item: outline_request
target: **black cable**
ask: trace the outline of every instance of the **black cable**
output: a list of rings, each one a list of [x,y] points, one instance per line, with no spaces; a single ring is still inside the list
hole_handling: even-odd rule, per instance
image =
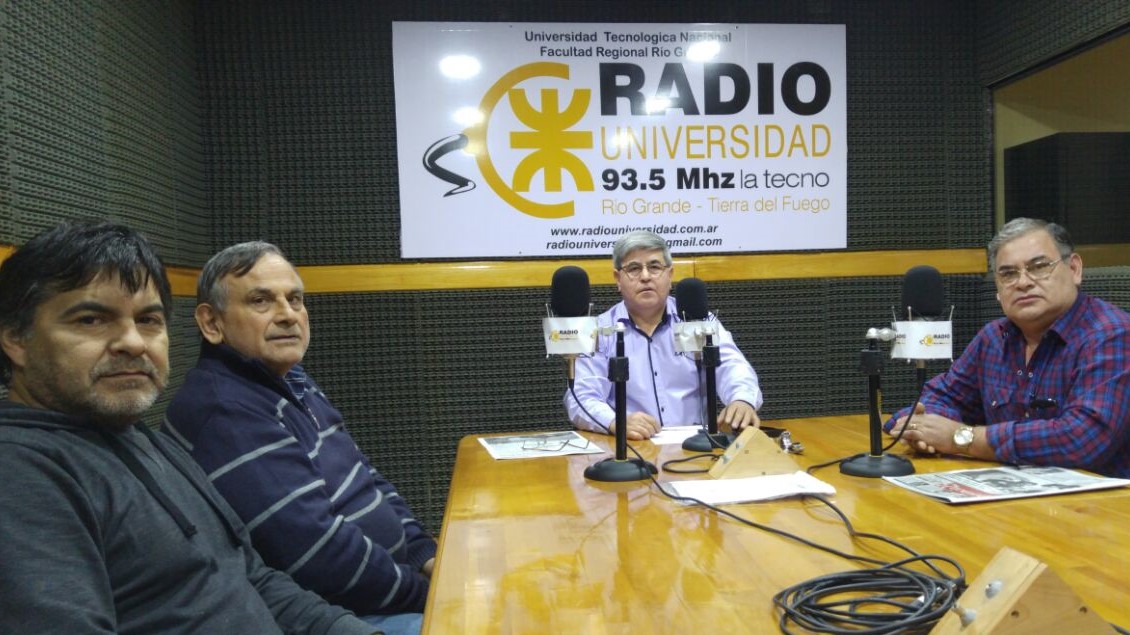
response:
[[[708,469],[684,470],[680,470],[666,467],[669,464],[677,464],[705,458],[710,458],[712,462],[717,459],[718,455],[712,453],[708,454],[700,454],[693,456],[680,459],[673,459],[666,462],[659,467],[665,471],[684,474],[705,473],[709,471]],[[596,420],[594,416],[585,408],[583,404],[576,395],[574,386],[570,384],[569,389],[570,394],[584,415],[604,432],[609,435],[615,435],[608,427]],[[626,447],[633,452],[641,461],[646,461],[633,446],[629,445]],[[710,442],[715,445],[719,449],[723,449],[712,437]],[[653,478],[652,479],[658,486],[658,482]]]
[[[827,462],[812,465],[805,469],[807,473],[812,474],[818,469],[841,463],[851,457],[840,457]],[[851,456],[857,456],[856,454]]]
[[[664,496],[676,501],[698,505],[743,524],[794,540],[808,546],[822,550],[845,559],[885,566],[885,561],[847,553],[812,542],[795,535],[742,517],[695,498],[676,495],[667,490],[653,475],[649,475],[649,479]],[[820,496],[808,496],[825,504],[834,511],[845,525],[851,535],[875,539],[888,543],[914,556],[920,555],[911,548],[891,539],[879,535],[856,531],[847,517],[831,502]],[[612,434],[607,427],[595,420],[576,397],[574,391],[573,396],[584,413],[595,424],[609,434]],[[647,460],[630,444],[627,448],[641,460]],[[713,455],[700,455],[693,458]],[[676,459],[673,461],[682,461],[685,459]]]
[[[925,390],[924,385],[908,413],[906,421],[892,441],[887,446],[882,449],[882,453],[885,453],[891,449],[900,442],[913,417],[918,406],[921,402]]]
[[[891,442],[885,447],[883,447],[881,453],[886,453],[900,442],[914,415],[917,408],[920,403],[925,391],[925,387],[923,386],[910,409],[905,423]],[[846,460],[860,455],[854,453],[854,455],[837,458],[826,462],[809,466],[805,471],[810,474],[821,468],[839,464]]]
[[[781,612],[778,625],[782,633],[790,635],[789,624],[793,622],[813,632],[860,635],[882,635],[890,633],[926,633],[952,608],[966,587],[964,569],[952,558],[934,554],[919,554],[911,548],[891,538],[877,534],[857,531],[839,508],[823,497],[812,496],[836,512],[853,538],[866,538],[886,543],[910,553],[912,557],[890,563],[874,558],[843,552],[788,532],[755,522],[696,499],[672,495],[656,481],[657,489],[673,500],[693,503],[743,524],[849,560],[874,565],[873,568],[826,575],[786,588],[775,595],[773,601]],[[934,561],[944,562],[956,571],[952,576],[943,574]],[[934,574],[914,571],[907,566],[915,563],[927,566]],[[883,609],[874,613],[865,609],[873,605]]]
[[[873,568],[821,576],[792,586],[777,593],[772,600],[781,612],[778,625],[782,633],[790,635],[789,624],[794,623],[815,632],[851,635],[926,634],[956,602],[966,586],[964,569],[953,559],[942,555],[922,554],[894,539],[874,533],[857,531],[844,512],[823,496],[810,496],[830,508],[839,518],[852,538],[865,538],[886,543],[910,554],[909,558],[893,562],[845,552],[740,516],[695,498],[676,495],[666,489],[650,472],[647,476],[658,491],[671,500],[696,505],[745,525],[851,561],[872,565]],[[611,435],[610,430],[589,414],[570,387],[571,394],[588,419]],[[955,575],[945,575],[933,561],[943,562],[954,569]],[[920,573],[907,567],[915,563],[926,566],[934,574]],[[645,460],[633,446],[626,446],[641,460]],[[882,609],[874,612],[867,609],[873,606]]]
[[[700,453],[695,455],[678,459],[672,459],[665,462],[660,466],[663,471],[671,473],[684,474],[708,473],[710,468],[682,469],[678,469],[669,466],[705,459],[709,459],[712,463],[717,460],[720,455],[709,453]]]
[[[906,565],[918,562],[929,563],[928,559],[937,556],[922,556],[905,559],[882,567],[826,575],[786,588],[775,595],[773,600],[781,612],[778,625],[783,633],[790,634],[789,623],[794,623],[810,632],[830,633],[905,634],[927,633],[953,607],[964,588],[964,581],[937,577],[908,569]]]
[[[603,430],[605,434],[611,435],[615,434],[608,427],[598,421],[584,406],[575,393],[575,389],[574,385],[570,384],[569,389],[570,394],[587,419]],[[635,452],[635,450],[629,446],[629,448]]]

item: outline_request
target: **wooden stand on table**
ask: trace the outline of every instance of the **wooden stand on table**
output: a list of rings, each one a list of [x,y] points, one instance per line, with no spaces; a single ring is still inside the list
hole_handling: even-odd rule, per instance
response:
[[[749,427],[744,430],[728,447],[709,470],[709,475],[714,478],[736,478],[793,473],[801,469],[794,459],[760,429]]]
[[[1113,627],[1085,605],[1070,587],[1043,563],[1018,551],[1004,546],[963,594],[954,609],[940,620],[929,635],[1114,635]]]

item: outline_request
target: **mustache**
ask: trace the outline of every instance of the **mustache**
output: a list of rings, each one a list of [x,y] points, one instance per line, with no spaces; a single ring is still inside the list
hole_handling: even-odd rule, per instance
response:
[[[302,338],[303,332],[299,329],[293,329],[295,330],[278,331],[270,333],[267,337],[267,339],[273,339],[283,337],[295,337]]]
[[[111,360],[94,367],[91,372],[92,381],[107,376],[126,373],[143,373],[159,386],[163,385],[164,381],[162,374],[152,362],[144,358],[137,358],[128,360]]]

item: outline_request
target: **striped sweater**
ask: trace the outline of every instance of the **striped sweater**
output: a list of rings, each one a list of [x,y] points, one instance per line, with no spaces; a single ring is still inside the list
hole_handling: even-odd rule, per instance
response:
[[[299,365],[283,380],[269,373],[261,363],[244,357],[226,345],[216,346],[204,341],[196,367],[189,371],[184,383],[168,407],[162,430],[177,440],[203,468],[210,480],[247,524],[253,544],[268,564],[289,574],[302,586],[318,593],[328,601],[364,615],[423,611],[429,581],[419,570],[436,553],[436,545],[393,486],[372,467],[346,430],[342,416]]]

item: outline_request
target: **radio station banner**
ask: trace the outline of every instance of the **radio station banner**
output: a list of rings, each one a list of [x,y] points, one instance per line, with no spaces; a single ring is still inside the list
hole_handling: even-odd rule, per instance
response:
[[[557,256],[609,256],[616,237],[632,229],[650,229],[667,239],[675,253],[747,252],[846,248],[846,49],[844,25],[515,23],[453,23],[393,22],[393,43],[402,258]]]

